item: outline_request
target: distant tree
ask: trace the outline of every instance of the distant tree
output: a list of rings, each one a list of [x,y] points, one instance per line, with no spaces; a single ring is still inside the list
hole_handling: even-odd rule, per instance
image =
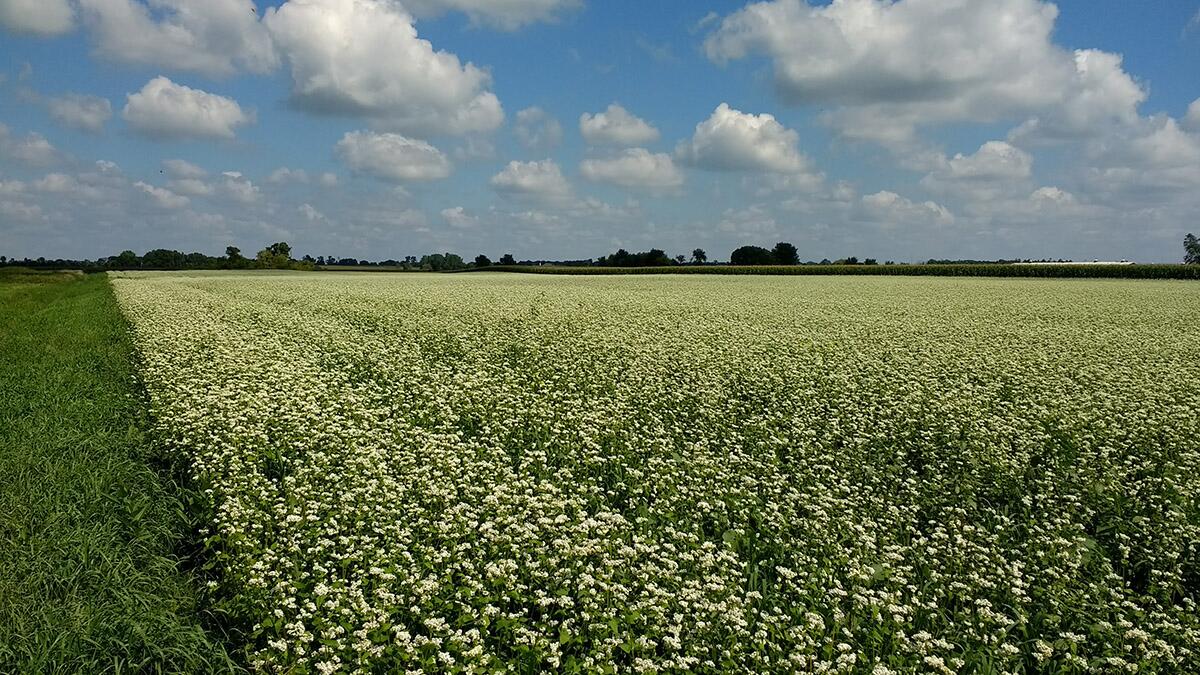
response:
[[[474,265],[478,268],[487,267],[491,266],[492,263],[489,257],[483,254],[479,254],[474,260]]]
[[[243,258],[240,248],[233,246],[227,246],[225,250],[226,256],[230,261],[238,260]]]
[[[776,264],[783,265],[798,265],[799,261],[797,248],[793,244],[786,242],[780,242],[775,245],[772,252]]]
[[[1184,261],[1185,264],[1200,264],[1200,241],[1194,234],[1188,233],[1184,239],[1185,254]]]
[[[732,252],[730,259],[732,265],[768,265],[776,263],[774,255],[770,250],[757,246],[742,246]]]
[[[174,250],[162,249],[155,249],[147,252],[142,258],[141,266],[146,268],[163,270],[182,269],[185,265],[186,258],[183,253]]]
[[[499,265],[516,265],[517,262],[511,253],[505,253],[499,260]]]
[[[291,247],[285,242],[277,242],[259,251],[255,260],[258,267],[270,269],[286,269],[292,267],[291,252]]]
[[[114,269],[134,269],[140,267],[140,261],[138,256],[132,250],[125,250],[109,262]]]
[[[444,271],[462,269],[467,266],[461,257],[455,254],[447,252],[443,254],[432,254],[424,256],[420,261],[421,268],[433,271]]]
[[[1,255],[0,256],[0,265],[7,264],[8,260],[7,256]]]
[[[878,263],[877,259],[872,258],[868,258],[863,261],[864,266],[865,265],[877,265]]]
[[[696,264],[704,264],[707,260],[707,255],[705,251],[700,248],[695,248],[692,253],[692,262]]]
[[[674,259],[677,265],[682,265],[685,263],[687,259],[685,255],[679,254]]]

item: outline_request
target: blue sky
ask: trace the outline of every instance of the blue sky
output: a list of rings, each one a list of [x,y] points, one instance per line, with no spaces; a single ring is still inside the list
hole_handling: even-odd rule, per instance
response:
[[[1031,257],[1176,260],[1184,233],[1200,229],[1200,1],[1046,3],[1035,0],[884,0],[655,3],[583,0],[296,0],[254,6],[245,0],[0,0],[0,255],[90,257],[162,247],[218,253],[231,243],[249,251],[283,238],[303,253],[383,259],[443,250],[534,258],[594,258],[620,247],[686,253],[699,246],[721,260],[737,245],[793,241],[806,259],[859,256],[891,259]]]

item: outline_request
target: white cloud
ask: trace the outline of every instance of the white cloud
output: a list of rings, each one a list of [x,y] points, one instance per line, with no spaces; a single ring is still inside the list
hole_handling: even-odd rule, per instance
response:
[[[317,223],[315,222],[328,223],[329,221],[328,217],[310,204],[305,203],[298,207],[298,211],[308,222]]]
[[[633,115],[617,103],[611,103],[604,112],[593,114],[585,113],[580,116],[580,130],[586,141],[592,145],[612,145],[622,147],[627,147],[652,143],[659,139],[659,131],[644,120]]]
[[[552,21],[565,12],[582,6],[582,0],[405,0],[405,5],[420,17],[436,16],[446,11],[458,11],[466,14],[473,24],[484,24],[507,30],[514,30],[526,24],[541,21]]]
[[[659,190],[666,188],[676,188],[682,185],[684,181],[683,173],[677,168],[669,154],[654,154],[643,148],[634,148],[623,151],[619,156],[606,159],[585,159],[580,166],[580,172],[586,179],[597,182],[604,182],[626,187]]]
[[[6,125],[0,124],[0,157],[5,157],[30,166],[39,167],[49,166],[61,160],[63,156],[43,135],[32,131],[20,138],[12,138]]]
[[[177,209],[186,207],[190,202],[189,198],[178,195],[167,189],[154,186],[140,181],[133,184],[135,187],[141,190],[149,196],[155,205],[165,209]]]
[[[868,213],[886,225],[907,224],[911,225],[950,224],[955,221],[954,215],[945,207],[933,201],[926,201],[922,203],[916,203],[891,191],[882,191],[863,196],[861,200]]]
[[[468,228],[478,223],[478,218],[467,213],[464,207],[459,206],[443,209],[440,214],[447,224],[453,227],[460,228]]]
[[[268,182],[273,184],[298,183],[309,183],[309,174],[304,169],[291,169],[287,167],[280,167],[272,172],[267,179]]]
[[[0,0],[0,25],[11,32],[30,34],[46,37],[60,35],[71,31],[74,27],[74,10],[68,0]]]
[[[223,179],[220,185],[223,194],[234,201],[243,204],[252,204],[258,202],[261,197],[261,190],[239,172],[233,171],[227,171],[222,173]]]
[[[165,77],[160,76],[149,81],[140,92],[128,94],[122,117],[134,131],[155,139],[172,139],[201,138],[231,139],[235,137],[235,128],[255,122],[255,114],[245,112],[235,100],[177,84]]]
[[[1184,119],[1184,124],[1188,129],[1196,132],[1200,132],[1200,98],[1190,104]]]
[[[1010,133],[1010,138],[1015,142],[1037,142],[1071,140],[1110,134],[1115,127],[1133,125],[1139,121],[1138,107],[1148,98],[1146,92],[1123,68],[1122,56],[1095,50],[1078,50],[1074,54],[1075,77],[1065,83],[1061,101],[1028,120]]]
[[[109,99],[88,95],[68,94],[60,97],[49,99],[47,103],[50,116],[62,125],[92,133],[100,133],[112,115],[112,107]]]
[[[740,170],[786,173],[798,173],[808,170],[809,162],[797,149],[798,135],[795,131],[785,128],[770,114],[752,115],[731,108],[722,102],[708,119],[698,125],[692,138],[679,144],[676,149],[676,156],[685,163],[708,169],[733,171]]]
[[[11,200],[0,200],[0,214],[4,219],[12,222],[33,223],[45,221],[46,217],[41,207],[35,204],[28,204],[24,202]]]
[[[1057,6],[1038,0],[979,0],[971,3],[918,0],[845,0],[815,7],[801,0],[773,0],[753,3],[725,18],[720,27],[707,38],[704,48],[711,59],[719,62],[765,54],[773,63],[777,90],[787,102],[841,106],[822,117],[844,136],[900,146],[914,144],[917,127],[955,121],[991,122],[1047,115],[1055,125],[1076,127],[1127,113],[1144,98],[1139,87],[1120,68],[1120,57],[1093,51],[1072,53],[1052,43]]]
[[[922,186],[935,192],[946,194],[955,194],[974,200],[994,199],[1000,196],[1017,191],[1026,186],[1032,174],[1033,157],[1028,153],[1003,141],[990,141],[983,144],[973,155],[958,154],[949,159],[942,158],[941,166],[930,173],[921,181]]]
[[[527,149],[540,153],[549,152],[558,147],[562,140],[563,130],[559,122],[541,108],[536,106],[521,110],[517,113],[514,131],[519,142]]]
[[[564,198],[570,195],[571,189],[560,168],[553,160],[547,159],[540,161],[526,162],[512,161],[499,173],[491,178],[490,183],[497,191],[515,195],[522,195],[551,200]]]
[[[117,62],[201,73],[210,76],[228,76],[240,71],[268,73],[279,65],[270,39],[248,0],[79,0],[86,21],[89,25],[98,56]]]
[[[492,131],[502,123],[504,116],[499,100],[488,89],[491,75],[470,63],[463,65],[451,52],[435,51],[429,42],[418,38],[412,19],[399,4],[384,0],[291,0],[278,9],[269,9],[264,20],[276,43],[291,65],[294,103],[301,108],[320,113],[360,116],[380,128],[417,136]]]
[[[1054,186],[1045,186],[1037,189],[1029,195],[1029,201],[1039,205],[1057,206],[1070,205],[1077,203],[1076,197],[1071,193]]]
[[[716,229],[720,232],[736,236],[739,240],[756,239],[764,242],[775,237],[779,234],[779,225],[774,216],[762,205],[753,205],[740,209],[727,209],[723,214],[721,219],[717,224]]]
[[[1194,209],[1200,206],[1196,196],[1200,193],[1200,133],[1189,133],[1174,119],[1164,115],[1146,120],[1135,128],[1091,144],[1089,148],[1088,167],[1085,182],[1089,195],[1125,209],[1137,204],[1161,207],[1183,203]]]
[[[61,173],[51,173],[32,183],[30,187],[35,191],[48,194],[67,195],[78,198],[89,199],[102,199],[104,194],[102,190],[95,186],[82,183],[74,176]]]
[[[344,163],[354,171],[366,173],[391,181],[425,181],[447,178],[451,172],[451,164],[442,152],[424,141],[413,139],[395,133],[377,133],[365,131],[347,132],[336,146],[336,151]]]
[[[338,184],[339,180],[336,174],[329,172],[323,172],[318,179],[318,183],[323,187],[334,187]]]
[[[205,169],[185,160],[179,159],[170,159],[162,161],[162,164],[168,176],[175,179],[195,179],[204,178],[208,173]]]
[[[199,179],[193,178],[181,178],[168,181],[167,187],[175,193],[193,196],[205,196],[212,195],[215,191],[214,187],[209,183]]]

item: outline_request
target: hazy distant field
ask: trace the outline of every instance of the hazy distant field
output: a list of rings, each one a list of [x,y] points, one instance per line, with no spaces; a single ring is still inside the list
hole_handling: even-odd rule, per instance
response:
[[[192,465],[205,504],[213,589],[222,609],[251,631],[249,664],[264,669],[448,672],[646,672],[787,671],[952,672],[1200,671],[1200,292],[1188,282],[834,277],[566,277],[511,275],[321,275],[128,274],[112,281],[140,349],[158,435]]]

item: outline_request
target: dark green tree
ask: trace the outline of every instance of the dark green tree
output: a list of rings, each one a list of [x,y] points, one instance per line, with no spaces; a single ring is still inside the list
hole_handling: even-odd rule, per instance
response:
[[[1185,254],[1184,261],[1185,264],[1200,264],[1200,241],[1194,234],[1188,233],[1184,239]]]
[[[492,264],[491,260],[487,256],[483,254],[479,254],[474,260],[474,264],[476,268],[488,267]]]
[[[732,252],[730,259],[732,265],[770,265],[775,263],[775,258],[773,252],[765,248],[757,246],[742,246]]]
[[[517,262],[511,253],[506,253],[500,258],[499,263],[501,265],[516,265]]]
[[[793,244],[786,242],[780,242],[775,245],[772,252],[776,264],[783,265],[795,265],[799,264],[799,260],[797,248]]]
[[[696,264],[704,264],[707,260],[707,255],[705,251],[700,248],[695,248],[692,253],[692,262]]]

